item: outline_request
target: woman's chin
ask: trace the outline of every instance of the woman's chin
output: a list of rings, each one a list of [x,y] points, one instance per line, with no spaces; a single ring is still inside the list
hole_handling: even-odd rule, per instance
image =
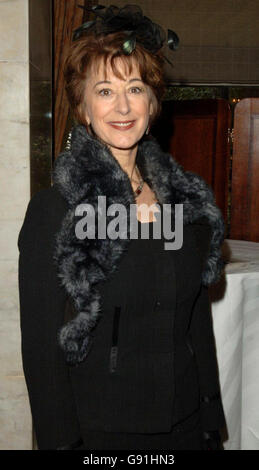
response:
[[[134,148],[138,143],[139,141],[134,140],[134,141],[129,142],[125,143],[118,143],[110,144],[111,149],[125,150],[129,150]]]
[[[122,149],[126,150],[129,149],[133,148],[137,145],[141,138],[142,138],[143,134],[141,134],[137,136],[122,136],[119,138],[113,139],[109,139],[108,145],[113,148]]]

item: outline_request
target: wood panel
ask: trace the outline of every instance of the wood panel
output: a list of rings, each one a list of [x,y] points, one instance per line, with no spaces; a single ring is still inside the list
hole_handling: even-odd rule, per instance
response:
[[[230,238],[235,239],[259,242],[259,139],[259,98],[247,98],[240,101],[235,107],[234,120],[234,137],[233,154],[232,171],[231,202]]]
[[[63,140],[69,115],[69,106],[64,87],[63,65],[67,50],[72,40],[72,31],[81,25],[83,21],[87,21],[89,14],[88,12],[84,12],[83,9],[77,7],[77,4],[85,5],[90,7],[99,2],[97,1],[83,0],[54,0],[54,22],[53,26],[54,36],[54,59],[53,63],[54,71],[54,89],[53,93],[54,97],[54,152],[56,157],[62,149]]]
[[[202,100],[164,101],[160,119],[152,129],[152,134],[156,137],[164,151],[169,152],[185,169],[196,173],[203,177],[212,188],[214,192],[216,201],[221,210],[227,225],[228,213],[228,186],[230,163],[230,145],[228,139],[228,129],[231,125],[231,111],[228,101],[223,99],[206,99]]]
[[[31,197],[41,189],[49,187],[51,183],[52,151],[52,44],[52,0],[29,0],[29,67],[30,77],[29,84],[30,98],[29,102],[30,106],[30,191]]]

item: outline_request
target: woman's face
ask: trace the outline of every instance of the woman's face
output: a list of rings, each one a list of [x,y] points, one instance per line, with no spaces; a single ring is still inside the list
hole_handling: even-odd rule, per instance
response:
[[[121,79],[115,76],[108,60],[106,69],[107,75],[105,79],[104,65],[100,64],[98,72],[92,72],[86,81],[85,94],[85,114],[87,122],[91,125],[98,138],[105,142],[111,150],[116,155],[116,149],[124,150],[129,149],[135,146],[144,134],[148,125],[150,116],[153,111],[153,106],[151,100],[151,93],[147,85],[143,83],[137,65],[133,66],[131,75],[125,75],[126,71],[121,60],[118,57],[116,65],[121,75],[125,79]]]

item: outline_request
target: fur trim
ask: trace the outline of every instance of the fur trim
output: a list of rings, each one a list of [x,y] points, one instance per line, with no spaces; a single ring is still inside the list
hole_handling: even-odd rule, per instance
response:
[[[66,361],[72,365],[82,362],[89,353],[93,339],[91,332],[100,316],[100,300],[97,286],[100,281],[105,281],[118,268],[121,257],[131,241],[129,237],[129,216],[127,228],[128,237],[124,239],[87,239],[81,240],[76,237],[74,228],[79,219],[75,215],[75,207],[83,202],[93,204],[97,215],[98,196],[106,195],[106,204],[121,203],[126,207],[129,215],[130,204],[135,204],[134,192],[127,174],[121,167],[107,146],[90,136],[83,125],[78,125],[73,128],[71,136],[71,148],[61,153],[55,161],[53,172],[53,182],[68,203],[69,208],[63,220],[61,229],[56,236],[53,257],[58,269],[58,275],[62,284],[71,298],[78,313],[76,317],[60,329],[58,336],[59,344],[65,353]],[[205,216],[212,229],[212,234],[209,253],[202,276],[202,283],[207,286],[218,281],[224,264],[221,255],[221,245],[224,239],[225,227],[223,217],[215,202],[212,190],[199,175],[184,170],[170,154],[163,153],[155,139],[148,140],[143,139],[139,144],[136,161],[144,179],[156,194],[157,200],[161,203],[172,204],[172,217],[174,217],[174,204],[183,204],[183,223],[187,224]]]

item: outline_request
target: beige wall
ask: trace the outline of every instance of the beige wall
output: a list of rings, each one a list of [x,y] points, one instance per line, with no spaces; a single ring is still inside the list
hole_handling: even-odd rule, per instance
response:
[[[244,84],[259,85],[259,36],[258,32],[259,16],[259,0],[138,0],[130,2],[123,0],[104,0],[99,2],[105,6],[112,4],[121,7],[128,3],[138,4],[143,10],[144,14],[162,26],[173,30],[178,34],[180,41],[179,49],[174,52],[165,47],[164,52],[174,64],[174,69],[166,64],[166,72],[172,83],[186,85],[197,84],[223,84],[227,85]]]
[[[32,426],[27,391],[22,369],[20,346],[19,306],[18,289],[18,255],[17,240],[28,202],[30,198],[29,126],[29,72],[28,29],[28,0],[0,0],[0,182],[0,330],[0,449],[10,450],[15,449],[31,449],[32,434],[31,430]]]

